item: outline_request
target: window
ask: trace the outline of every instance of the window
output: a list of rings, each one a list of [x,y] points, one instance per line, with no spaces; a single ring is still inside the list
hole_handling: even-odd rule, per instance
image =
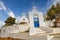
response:
[[[4,30],[3,30],[4,32],[6,31]]]
[[[24,21],[26,20],[24,19],[23,19]]]

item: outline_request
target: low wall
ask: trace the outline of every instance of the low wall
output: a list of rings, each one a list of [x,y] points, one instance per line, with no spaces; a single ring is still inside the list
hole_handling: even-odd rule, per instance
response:
[[[56,33],[60,33],[60,28],[53,28],[53,32]]]

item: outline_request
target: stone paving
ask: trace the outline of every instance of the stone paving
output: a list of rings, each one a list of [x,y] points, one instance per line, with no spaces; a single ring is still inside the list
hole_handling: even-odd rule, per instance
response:
[[[12,38],[14,38],[14,40],[17,40],[15,39],[20,40],[20,39],[27,40],[47,40],[47,36],[45,35],[38,35],[40,34],[31,36],[30,37],[29,33],[13,33],[8,35]],[[53,37],[52,40],[60,40],[60,35],[54,35],[54,39]]]

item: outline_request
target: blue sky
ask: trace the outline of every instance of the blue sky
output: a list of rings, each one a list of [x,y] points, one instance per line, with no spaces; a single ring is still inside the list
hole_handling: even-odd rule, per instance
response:
[[[4,25],[4,21],[10,16],[15,17],[21,16],[23,12],[27,15],[29,12],[30,11],[32,10],[33,6],[36,6],[38,10],[42,12],[44,14],[46,14],[46,10],[50,8],[53,3],[55,4],[57,2],[53,0],[0,0],[0,25],[1,27],[3,23]]]
[[[45,6],[46,3],[47,5],[48,0],[43,0],[45,1],[39,0],[2,0],[7,8],[11,9],[16,15],[16,16],[20,14],[21,16],[22,12],[28,13],[27,12],[31,10],[32,10],[33,3],[40,11],[46,12],[44,11],[46,10],[43,10]],[[51,3],[50,1],[49,3]]]

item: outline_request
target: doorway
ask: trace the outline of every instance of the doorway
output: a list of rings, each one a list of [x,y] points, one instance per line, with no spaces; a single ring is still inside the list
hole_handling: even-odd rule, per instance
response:
[[[37,14],[35,14],[33,20],[34,18],[34,27],[37,28],[40,26],[39,23],[39,18]]]

